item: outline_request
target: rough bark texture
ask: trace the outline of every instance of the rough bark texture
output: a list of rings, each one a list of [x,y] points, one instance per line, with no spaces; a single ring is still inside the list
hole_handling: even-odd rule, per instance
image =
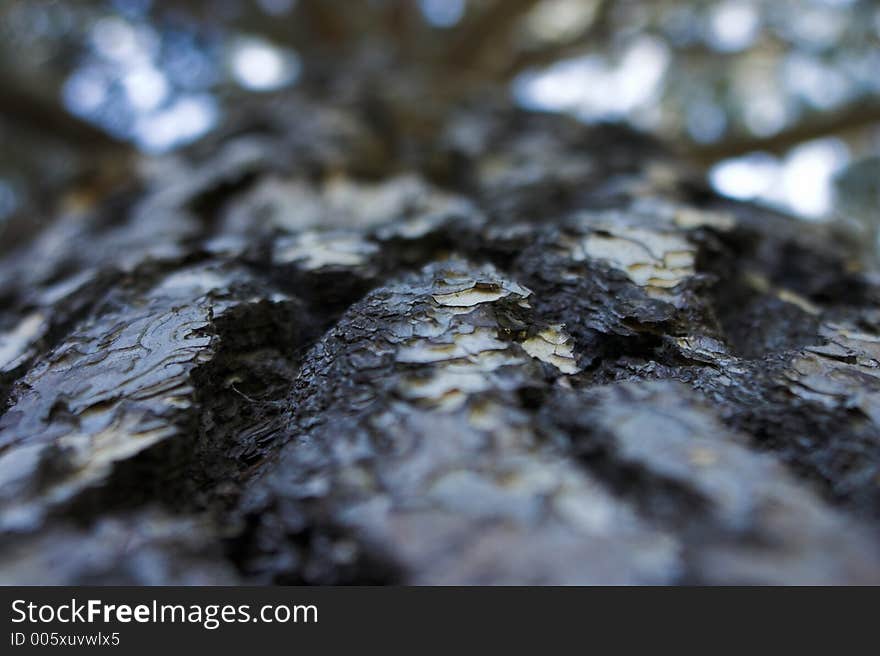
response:
[[[248,125],[181,156],[144,164],[136,183],[95,205],[71,204],[47,225],[20,226],[0,259],[0,581],[9,583],[880,583],[880,284],[860,271],[827,229],[712,196],[654,143],[616,127],[589,128],[558,118],[487,109],[458,113],[428,141],[415,127],[400,134],[357,104],[337,108],[289,98],[252,116]]]

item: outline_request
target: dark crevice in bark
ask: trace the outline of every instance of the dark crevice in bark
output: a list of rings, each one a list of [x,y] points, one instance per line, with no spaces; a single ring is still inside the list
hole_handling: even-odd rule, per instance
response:
[[[562,439],[554,440],[578,463],[595,476],[617,496],[636,507],[641,515],[675,531],[708,530],[713,523],[711,501],[694,487],[625,457],[616,445],[615,436],[594,419],[602,414],[589,390],[572,392],[557,392],[551,397],[544,398],[541,407],[537,409],[536,416],[548,438],[552,440],[554,435],[561,432]]]
[[[284,521],[268,527],[260,515],[248,515],[243,520],[244,526],[237,536],[226,540],[227,556],[246,580],[261,584],[292,585],[400,585],[405,578],[396,564],[368,545],[358,544],[356,538],[340,527],[304,517],[300,517],[301,525],[297,526],[295,510],[266,508],[267,516],[274,517],[278,513],[284,516]]]
[[[728,416],[727,423],[751,436],[756,447],[777,453],[797,475],[813,484],[826,498],[860,515],[880,519],[880,489],[877,484],[880,473],[880,434],[875,427],[857,412],[843,409],[830,411],[826,408],[808,403],[799,403],[793,406],[784,400],[784,394],[780,393],[775,402],[749,407],[744,405],[737,408]],[[849,426],[846,432],[841,431],[840,426]]]
[[[198,432],[186,478],[186,487],[192,508],[226,509],[235,501],[237,492],[254,467],[277,448],[281,441],[280,434],[285,428],[289,388],[298,373],[301,357],[320,335],[324,324],[333,319],[324,314],[319,318],[300,300],[277,302],[263,301],[233,308],[214,323],[218,338],[217,352],[211,362],[196,370],[193,375],[199,407]]]
[[[813,344],[818,340],[819,319],[802,308],[779,297],[779,290],[794,291],[788,288],[775,286],[785,282],[766,277],[766,263],[757,252],[761,236],[748,230],[735,230],[728,234],[714,233],[704,235],[696,269],[710,276],[712,281],[708,289],[709,309],[719,326],[721,333],[735,355],[747,359],[758,359],[766,354],[777,353]]]
[[[679,531],[685,531],[706,522],[711,522],[710,502],[693,489],[676,480],[664,477],[643,467],[622,461],[614,454],[613,450],[598,444],[594,436],[586,439],[582,438],[577,441],[575,449],[578,461],[622,499],[632,503],[642,515],[656,522]]]
[[[286,427],[287,401],[290,386],[296,377],[301,357],[334,319],[327,306],[320,306],[320,319],[303,301],[292,300],[274,302],[266,300],[238,305],[214,320],[208,332],[215,344],[211,361],[196,368],[190,375],[194,391],[193,411],[181,415],[177,434],[133,458],[115,464],[112,475],[103,485],[80,496],[71,507],[58,510],[86,520],[99,514],[103,509],[118,510],[159,502],[173,513],[209,512],[222,514],[235,504],[239,490],[255,467],[284,442],[281,435]]]

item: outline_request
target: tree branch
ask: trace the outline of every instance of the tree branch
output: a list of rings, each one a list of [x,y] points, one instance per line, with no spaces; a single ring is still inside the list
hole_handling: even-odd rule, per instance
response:
[[[510,34],[523,16],[542,1],[540,0],[498,0],[462,25],[449,50],[448,66],[453,69],[463,67],[479,69],[494,49],[498,48]]]
[[[8,119],[23,128],[35,133],[56,137],[75,146],[93,151],[131,151],[132,146],[66,111],[60,102],[51,100],[44,94],[37,93],[20,80],[8,73],[0,73],[0,88],[4,89],[0,97],[0,116]]]
[[[612,0],[598,0],[592,19],[589,24],[580,32],[571,38],[559,43],[552,44],[546,47],[532,49],[521,52],[514,56],[511,63],[507,65],[503,73],[503,79],[511,79],[521,72],[527,69],[542,66],[595,49],[598,37],[606,33],[610,33],[610,23],[613,4]]]
[[[724,159],[744,155],[751,152],[762,151],[779,154],[802,142],[822,137],[849,133],[880,122],[880,101],[875,100],[851,104],[831,113],[820,113],[805,119],[773,135],[762,137],[747,135],[738,135],[728,140],[710,144],[691,144],[685,148],[685,154],[697,162],[707,166]]]

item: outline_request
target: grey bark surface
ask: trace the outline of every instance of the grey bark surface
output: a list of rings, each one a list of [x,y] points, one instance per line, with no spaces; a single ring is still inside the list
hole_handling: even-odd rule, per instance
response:
[[[462,111],[425,134],[384,124],[356,102],[337,107],[290,98],[252,114],[239,128],[178,156],[143,162],[133,182],[94,204],[67,203],[49,223],[16,226],[17,241],[1,247],[0,281],[0,580],[4,583],[529,583],[879,583],[880,574],[880,286],[829,228],[714,196],[658,144],[626,130],[485,107]]]

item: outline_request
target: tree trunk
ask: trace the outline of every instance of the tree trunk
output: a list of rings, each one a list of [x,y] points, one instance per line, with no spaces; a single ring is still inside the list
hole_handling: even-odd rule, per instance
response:
[[[93,202],[72,194],[51,223],[17,226],[22,237],[2,254],[0,274],[0,579],[4,583],[880,583],[880,310],[877,278],[862,272],[830,229],[713,196],[658,144],[617,127],[588,128],[565,119],[482,107],[457,112],[442,126],[386,124],[369,104],[338,106],[287,98],[251,114],[242,126],[182,155],[143,163],[133,182]]]

